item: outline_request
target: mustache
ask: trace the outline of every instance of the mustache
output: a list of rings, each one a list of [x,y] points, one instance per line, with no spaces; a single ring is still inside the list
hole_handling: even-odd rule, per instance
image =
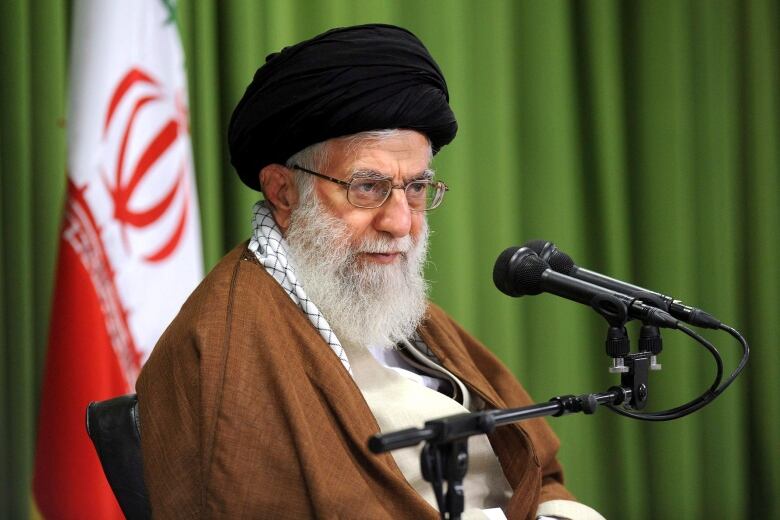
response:
[[[356,249],[357,253],[398,253],[407,254],[412,250],[415,245],[415,241],[408,235],[404,237],[396,239],[384,236],[380,236],[376,238],[367,238],[362,241]]]

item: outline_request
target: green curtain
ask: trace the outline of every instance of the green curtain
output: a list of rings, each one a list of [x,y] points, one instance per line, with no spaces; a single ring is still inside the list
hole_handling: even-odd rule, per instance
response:
[[[601,391],[616,383],[603,348],[605,323],[589,309],[548,295],[513,300],[496,291],[490,278],[494,260],[504,248],[535,237],[552,240],[583,266],[666,292],[705,309],[744,332],[754,348],[747,370],[724,395],[699,413],[668,423],[637,422],[602,411],[548,420],[563,441],[560,455],[571,491],[610,518],[780,518],[780,385],[779,381],[780,235],[780,6],[773,0],[515,1],[415,0],[384,1],[348,0],[180,1],[179,20],[188,63],[192,133],[201,208],[206,266],[248,235],[250,206],[258,196],[241,185],[229,166],[224,136],[229,114],[266,54],[335,26],[379,21],[407,26],[424,41],[445,72],[460,127],[458,138],[435,159],[434,167],[451,188],[444,205],[430,216],[432,297],[504,360],[539,401],[559,394]],[[40,376],[45,352],[57,241],[64,192],[68,47],[71,7],[67,0],[0,1],[0,408],[0,517],[27,518]],[[707,387],[715,371],[707,353],[680,333],[664,333],[663,371],[650,374],[651,406],[659,410],[685,402]],[[706,335],[719,347],[729,372],[739,360],[739,345],[722,333]]]

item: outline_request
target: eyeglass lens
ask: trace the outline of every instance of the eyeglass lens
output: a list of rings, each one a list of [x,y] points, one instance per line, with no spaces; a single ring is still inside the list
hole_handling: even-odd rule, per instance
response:
[[[393,185],[389,179],[367,179],[365,180],[353,180],[348,191],[349,201],[354,205],[366,208],[373,208],[381,206],[388,197]],[[405,191],[408,204],[412,210],[421,211],[435,207],[439,202],[441,197],[438,196],[439,187],[435,184],[427,181],[414,181],[406,185]]]

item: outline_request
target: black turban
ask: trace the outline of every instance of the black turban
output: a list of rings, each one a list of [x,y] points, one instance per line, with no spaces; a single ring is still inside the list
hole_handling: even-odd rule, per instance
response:
[[[420,40],[407,30],[389,25],[373,24],[343,28],[337,28],[268,56],[264,65],[259,68],[231,117],[228,134],[231,161],[245,184],[256,190],[260,189],[258,174],[264,166],[274,163],[284,164],[289,157],[310,145],[333,138],[366,131],[393,128],[412,129],[427,135],[435,153],[454,138],[458,124],[450,107],[446,82],[439,68]]]

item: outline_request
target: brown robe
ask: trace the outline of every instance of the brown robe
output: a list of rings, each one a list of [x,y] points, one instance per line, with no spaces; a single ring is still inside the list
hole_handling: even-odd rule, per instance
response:
[[[285,518],[436,519],[439,514],[412,489],[389,454],[375,455],[367,449],[367,440],[380,429],[354,381],[299,308],[243,244],[227,254],[195,290],[155,347],[138,380],[144,473],[155,518]],[[543,419],[499,427],[489,438],[511,487],[515,490],[506,513],[510,519],[533,519],[539,501],[573,498],[562,484],[562,471],[555,457],[559,442]],[[432,303],[419,333],[445,366],[491,407],[522,407],[532,402],[526,392],[499,360]]]

